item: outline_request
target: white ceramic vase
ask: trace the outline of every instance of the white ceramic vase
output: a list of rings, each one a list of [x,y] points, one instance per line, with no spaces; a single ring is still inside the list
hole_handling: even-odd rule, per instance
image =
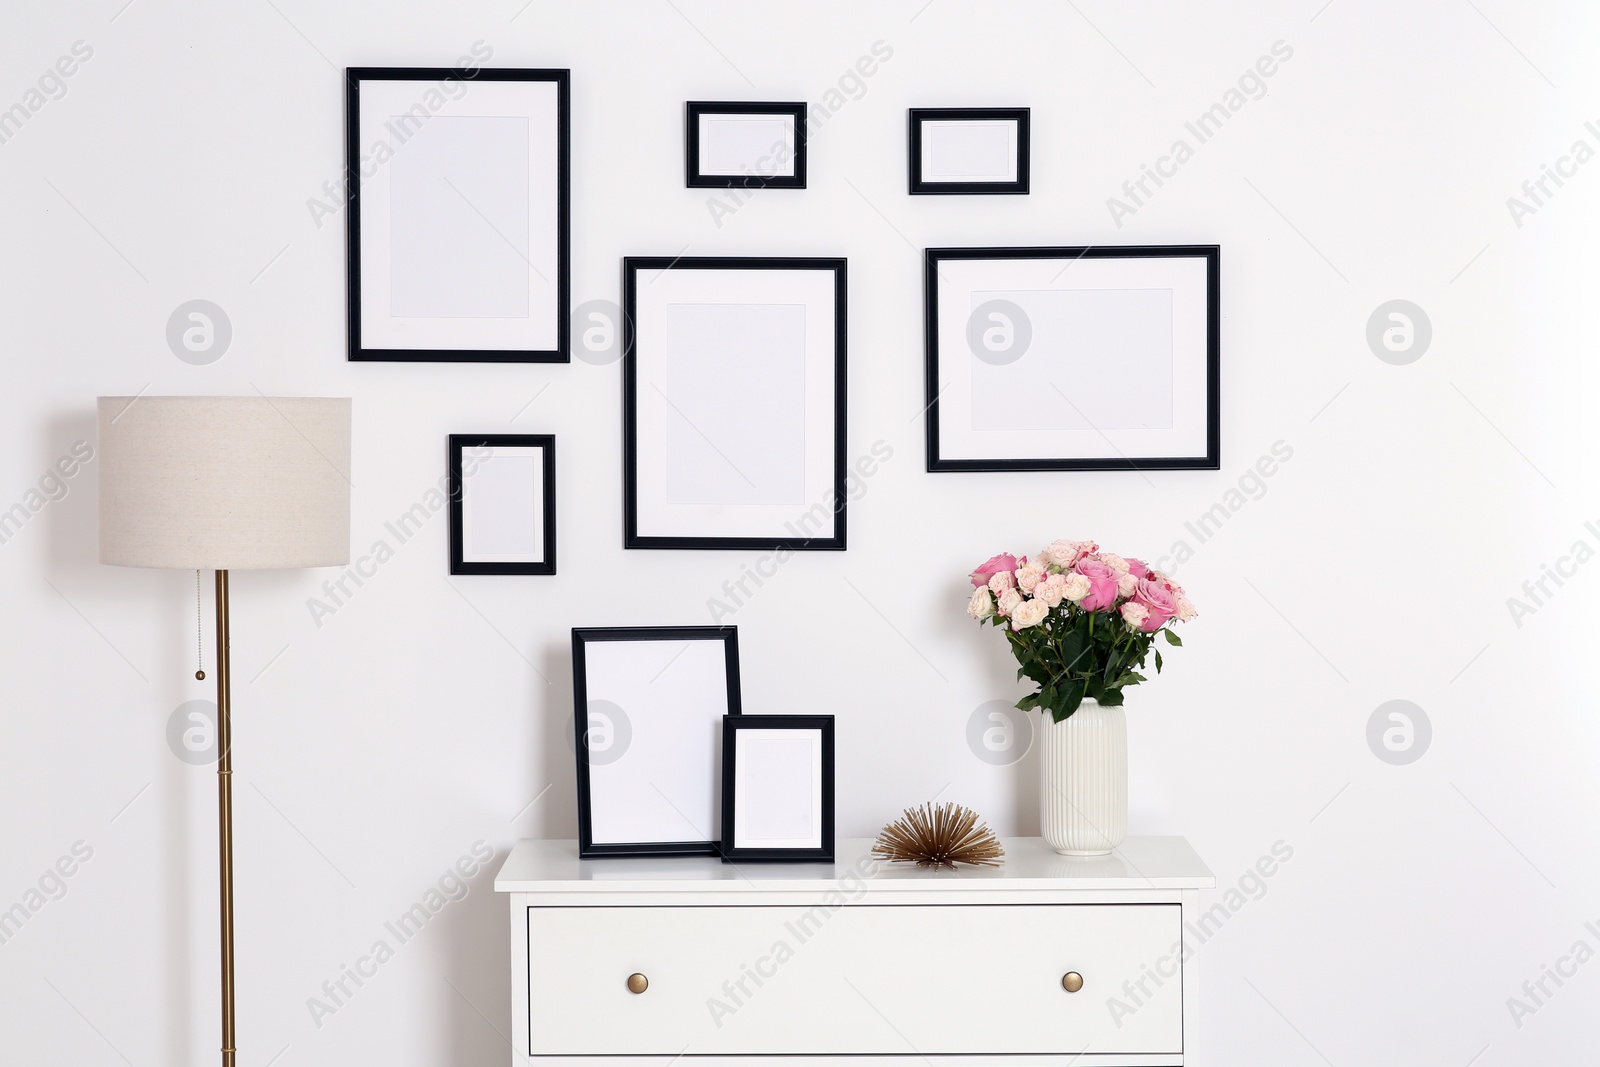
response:
[[[1127,748],[1125,715],[1121,707],[1103,707],[1091,699],[1085,699],[1074,714],[1058,724],[1046,709],[1042,714],[1041,835],[1058,854],[1077,856],[1106,855],[1122,843],[1127,833]]]

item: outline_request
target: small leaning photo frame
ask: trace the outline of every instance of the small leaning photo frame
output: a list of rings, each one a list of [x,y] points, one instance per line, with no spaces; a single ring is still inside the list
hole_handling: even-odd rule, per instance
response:
[[[801,861],[832,862],[835,857],[835,775],[834,716],[828,715],[730,715],[722,721],[722,801],[721,854],[725,862],[762,861]]]
[[[450,435],[448,445],[447,464],[449,488],[450,570],[451,575],[551,575],[556,573],[555,438],[551,435]]]
[[[926,430],[928,471],[993,471],[1219,469],[1220,462],[1220,249],[1216,245],[928,249],[925,258]]]
[[[909,110],[908,156],[909,188],[910,194],[1028,194],[1030,190],[1030,113],[1028,108],[933,108]]]
[[[805,189],[806,182],[807,139],[805,102],[725,102],[691,101],[686,104],[686,183],[689,188]]]
[[[677,257],[624,259],[623,459],[625,548],[636,549],[747,549],[844,550],[846,539],[846,261],[841,258],[715,258]]]
[[[346,69],[346,115],[348,359],[352,361],[568,362],[570,330],[569,240],[570,236],[569,70],[561,69],[354,67]]]
[[[742,718],[736,627],[669,627],[573,628],[572,637],[574,714],[572,742],[577,759],[579,856],[719,855],[721,738],[725,717]]]

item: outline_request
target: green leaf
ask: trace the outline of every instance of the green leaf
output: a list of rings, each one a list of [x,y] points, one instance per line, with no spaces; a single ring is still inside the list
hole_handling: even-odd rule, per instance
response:
[[[1087,658],[1083,640],[1077,632],[1073,631],[1066,634],[1061,641],[1060,650],[1063,666],[1066,671],[1084,670],[1084,662]]]
[[[1182,641],[1174,631],[1170,629],[1163,629],[1162,631],[1168,644],[1174,646],[1182,646]]]
[[[1158,674],[1161,672],[1163,662],[1161,654],[1159,650],[1154,651],[1155,668]]]
[[[1031,710],[1038,707],[1040,703],[1040,694],[1034,693],[1026,696],[1017,701],[1015,705],[1018,709],[1026,711]]]
[[[1123,705],[1123,695],[1120,688],[1109,688],[1104,690],[1098,698],[1100,705],[1108,707],[1115,707]]]

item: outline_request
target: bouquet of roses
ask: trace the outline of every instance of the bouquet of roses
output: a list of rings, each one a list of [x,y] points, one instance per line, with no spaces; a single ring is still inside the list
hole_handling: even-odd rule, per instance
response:
[[[974,619],[1003,628],[1019,665],[1018,678],[1030,678],[1040,689],[1017,702],[1020,709],[1047,709],[1057,723],[1072,715],[1086,697],[1110,707],[1123,704],[1123,687],[1147,680],[1136,668],[1142,669],[1158,632],[1172,647],[1183,644],[1169,624],[1190,620],[1197,613],[1182,588],[1169,577],[1138,560],[1100,551],[1093,541],[1055,540],[1034,558],[998,554],[969,574],[974,589],[967,611]],[[1154,651],[1155,671],[1162,670],[1162,653]]]

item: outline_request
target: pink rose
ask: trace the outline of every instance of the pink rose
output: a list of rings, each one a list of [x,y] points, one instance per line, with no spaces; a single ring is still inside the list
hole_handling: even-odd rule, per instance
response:
[[[1015,570],[1018,564],[1016,558],[1010,554],[1002,553],[992,557],[969,575],[972,586],[977,587],[988,585],[991,575],[1001,572],[1009,572]]]
[[[1158,629],[1178,612],[1178,599],[1162,584],[1147,578],[1139,580],[1134,599],[1148,610],[1148,616],[1144,621],[1143,629],[1148,632]]]
[[[1085,610],[1092,611],[1110,608],[1117,600],[1117,585],[1119,574],[1105,563],[1091,559],[1082,559],[1074,567],[1074,572],[1086,578],[1090,584],[1090,590],[1079,602],[1079,606]]]
[[[1100,553],[1097,558],[1108,566],[1120,576],[1129,573],[1130,565],[1128,561],[1119,555],[1112,553]]]
[[[1128,557],[1127,562],[1129,566],[1129,572],[1136,578],[1142,579],[1150,576],[1149,569],[1143,561],[1133,557]]]

